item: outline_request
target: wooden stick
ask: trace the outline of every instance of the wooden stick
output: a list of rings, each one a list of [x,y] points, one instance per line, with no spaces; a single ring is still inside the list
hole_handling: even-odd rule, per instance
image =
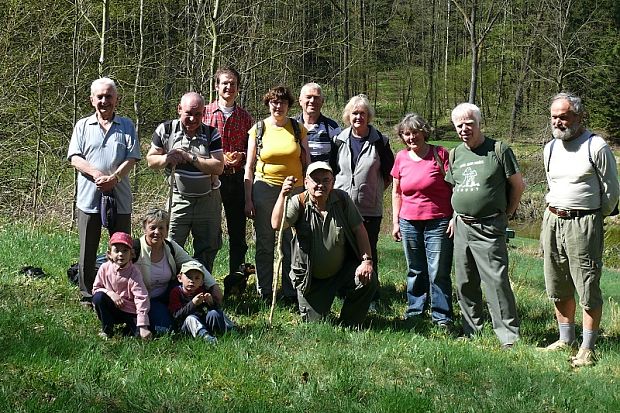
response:
[[[170,219],[171,213],[172,204],[173,190],[175,179],[174,175],[175,173],[176,165],[172,166],[170,176],[170,185],[169,192],[168,205],[168,209],[167,211]]]
[[[290,198],[290,195],[287,195],[285,199],[284,209],[280,223],[276,246],[278,253],[278,257],[276,265],[276,271],[274,272],[272,284],[272,299],[268,323],[271,328],[272,325],[272,320],[276,302],[276,298],[278,283],[282,271],[282,267],[283,255],[281,245],[282,247],[282,240],[285,220],[288,202]]]

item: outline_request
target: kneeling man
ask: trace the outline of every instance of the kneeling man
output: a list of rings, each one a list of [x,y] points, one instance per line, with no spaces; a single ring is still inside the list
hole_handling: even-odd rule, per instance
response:
[[[278,230],[284,214],[284,227],[292,226],[294,230],[293,247],[290,277],[297,291],[300,313],[305,321],[319,320],[329,313],[336,294],[344,293],[345,297],[340,316],[340,321],[347,326],[359,326],[365,319],[370,304],[378,285],[376,276],[373,271],[370,245],[361,215],[346,192],[333,188],[334,178],[332,169],[326,162],[320,161],[309,165],[305,179],[306,191],[292,197],[288,203],[284,202],[295,184],[295,178],[291,176],[286,178],[272,215],[272,227]]]

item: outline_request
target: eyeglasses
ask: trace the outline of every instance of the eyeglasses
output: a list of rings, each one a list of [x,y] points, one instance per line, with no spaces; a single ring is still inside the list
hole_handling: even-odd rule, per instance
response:
[[[270,103],[270,105],[275,106],[273,107],[288,105],[288,102],[286,101],[276,100],[272,100],[268,103]]]
[[[318,186],[318,185],[327,186],[331,184],[332,180],[332,178],[330,177],[326,177],[320,180],[315,180],[310,176],[306,177],[313,183]]]

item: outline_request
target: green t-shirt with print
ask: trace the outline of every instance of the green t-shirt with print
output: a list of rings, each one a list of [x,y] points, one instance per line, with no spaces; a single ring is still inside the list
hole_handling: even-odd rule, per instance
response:
[[[499,151],[502,161],[498,159],[495,149],[495,140],[485,137],[484,143],[470,151],[463,143],[454,149],[454,160],[446,174],[445,180],[454,186],[451,200],[453,208],[456,213],[479,218],[489,216],[506,211],[508,202],[507,197],[507,178],[520,171],[513,151],[506,145],[500,142]]]

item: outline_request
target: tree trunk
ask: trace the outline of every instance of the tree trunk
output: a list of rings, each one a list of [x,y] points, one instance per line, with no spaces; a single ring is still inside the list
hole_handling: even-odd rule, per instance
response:
[[[144,51],[144,32],[143,28],[144,24],[144,0],[140,0],[139,9],[139,32],[140,42],[138,59],[136,65],[136,72],[134,86],[134,100],[133,105],[136,118],[135,123],[135,129],[136,137],[140,142],[140,135],[142,119],[142,116],[139,97],[140,95],[140,88],[141,82]],[[134,180],[133,185],[133,190],[137,191],[139,187],[138,178],[138,174],[135,173],[136,168],[134,166],[133,170],[134,174],[133,175]]]
[[[470,35],[471,57],[471,69],[470,86],[468,102],[474,104],[476,100],[476,96],[478,73],[478,54],[479,46],[476,37],[476,20],[477,2],[473,0],[472,5],[470,22],[471,22],[469,33]]]
[[[214,75],[216,70],[215,65],[219,39],[219,31],[217,25],[217,20],[219,16],[219,0],[215,0],[213,7],[213,12],[211,18],[211,27],[212,45],[210,63],[209,70],[209,81],[208,85],[209,89],[209,102],[214,99],[215,88],[214,81],[215,83]]]
[[[99,63],[98,67],[99,77],[103,77],[104,73],[105,51],[106,41],[106,37],[108,26],[109,0],[102,0],[103,4],[102,21],[100,40],[100,54]]]

